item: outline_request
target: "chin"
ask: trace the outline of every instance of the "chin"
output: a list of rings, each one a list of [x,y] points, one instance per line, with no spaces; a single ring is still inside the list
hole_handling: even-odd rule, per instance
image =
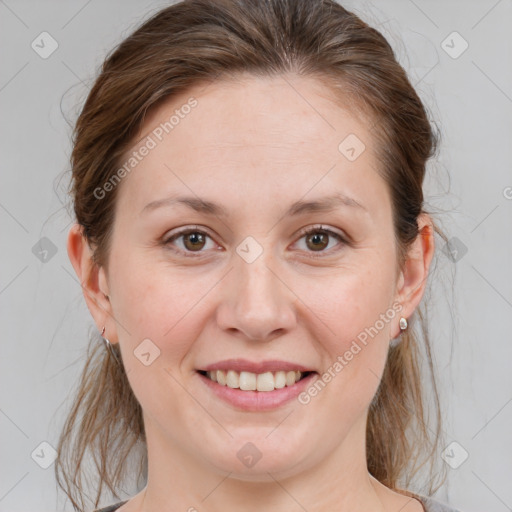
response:
[[[264,437],[269,435],[267,429],[265,434],[261,436],[261,440],[249,441],[244,440],[239,442],[231,440],[228,447],[220,452],[217,459],[214,454],[210,454],[212,464],[223,473],[230,473],[229,477],[239,480],[257,482],[265,482],[274,481],[278,474],[280,478],[286,478],[299,472],[303,464],[304,452],[304,444],[299,448],[291,446],[286,447],[278,440],[274,443]],[[233,446],[241,446],[234,450]]]

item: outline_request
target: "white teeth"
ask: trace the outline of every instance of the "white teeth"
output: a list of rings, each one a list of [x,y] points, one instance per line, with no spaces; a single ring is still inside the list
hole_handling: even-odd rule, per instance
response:
[[[231,388],[245,390],[271,391],[295,384],[304,374],[299,371],[287,371],[267,372],[260,374],[245,371],[239,372],[232,370],[225,371],[219,370],[206,372],[208,376],[212,381],[217,382],[221,385],[226,385]]]
[[[244,371],[239,373],[239,386],[236,386],[243,390],[256,390],[257,378],[256,374]],[[238,374],[238,373],[233,371],[233,373]],[[228,373],[232,371],[231,369]]]
[[[232,370],[229,370],[226,374],[226,385],[229,387],[234,388],[238,388],[239,386],[239,378],[238,373]]]
[[[275,373],[274,378],[274,385],[276,389],[280,389],[285,387],[286,383],[286,373],[283,371],[279,371]]]
[[[286,385],[289,386],[294,384],[296,380],[295,379],[296,376],[295,371],[288,371],[286,374]]]
[[[256,389],[259,391],[271,391],[275,389],[275,382],[274,375],[270,371],[265,373],[257,375],[256,384]]]
[[[226,376],[225,372],[218,370],[217,369],[216,374],[217,382],[221,385],[226,385]]]

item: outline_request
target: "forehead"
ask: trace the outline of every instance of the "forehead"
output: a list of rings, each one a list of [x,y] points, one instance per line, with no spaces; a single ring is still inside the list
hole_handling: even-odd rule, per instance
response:
[[[172,127],[167,126],[162,137],[182,142],[185,138],[188,145],[192,146],[195,138],[202,147],[210,145],[220,147],[229,145],[247,148],[262,142],[268,147],[270,140],[282,144],[291,143],[295,150],[298,142],[305,148],[309,143],[315,145],[319,151],[337,146],[338,139],[347,132],[356,133],[363,139],[368,139],[367,129],[370,123],[348,97],[335,96],[327,82],[319,78],[284,75],[265,77],[242,74],[208,83],[198,84],[174,97],[150,112],[140,132],[141,137],[169,121]],[[194,101],[195,107],[188,107]]]
[[[152,145],[123,184],[125,200],[139,211],[148,202],[176,192],[227,199],[236,197],[263,204],[266,198],[271,201],[292,197],[296,200],[304,195],[337,191],[356,197],[370,196],[370,202],[385,192],[385,185],[376,171],[374,148],[367,121],[361,116],[354,116],[354,108],[347,108],[321,80],[288,75],[272,77],[241,76],[234,79],[199,84],[163,103],[148,115],[137,138],[139,142],[126,152],[125,159],[144,145]]]

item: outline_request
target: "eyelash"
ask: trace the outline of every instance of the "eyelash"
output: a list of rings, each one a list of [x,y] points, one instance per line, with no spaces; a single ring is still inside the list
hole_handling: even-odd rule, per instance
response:
[[[340,234],[322,226],[323,225],[317,225],[309,228],[306,228],[299,233],[299,240],[308,235],[316,233],[320,233],[335,237],[340,241],[342,245],[349,245],[349,242]],[[182,236],[193,233],[199,233],[207,236],[211,239],[213,238],[205,231],[198,226],[190,228],[185,228],[175,233],[171,236],[163,240],[162,242],[164,246],[169,246],[169,244]],[[186,257],[200,258],[204,255],[200,254],[205,251],[198,251],[196,255],[193,251],[186,251],[179,249],[172,249]],[[319,254],[315,254],[313,250],[308,257],[317,258],[325,257],[326,252],[329,256],[332,251],[332,249],[328,251],[319,251]],[[337,252],[340,248],[333,251]]]

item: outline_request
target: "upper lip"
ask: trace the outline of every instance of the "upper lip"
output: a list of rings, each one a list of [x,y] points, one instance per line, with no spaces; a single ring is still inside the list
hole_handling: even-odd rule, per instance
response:
[[[302,372],[315,371],[300,364],[287,361],[273,360],[269,360],[257,362],[253,362],[245,359],[238,358],[236,359],[229,359],[217,362],[199,369],[202,371],[210,371],[221,370],[225,371],[232,370],[239,372],[245,371],[257,374],[268,372],[287,371],[297,370]]]

